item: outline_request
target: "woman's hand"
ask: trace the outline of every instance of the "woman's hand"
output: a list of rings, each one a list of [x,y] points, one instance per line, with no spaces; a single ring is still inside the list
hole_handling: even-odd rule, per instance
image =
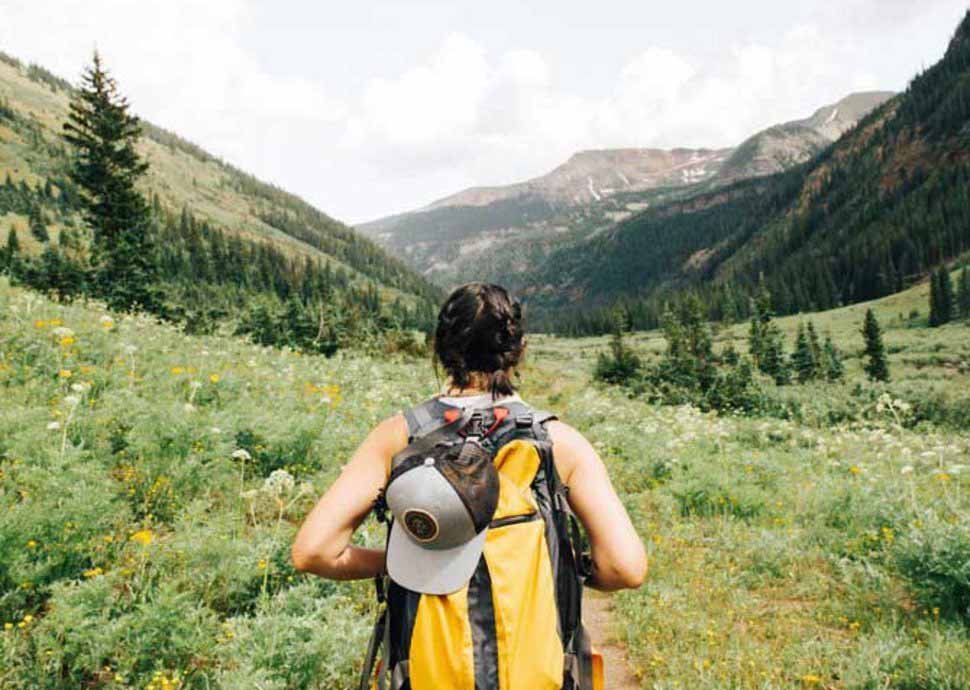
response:
[[[337,580],[364,579],[385,573],[385,557],[383,549],[368,549],[350,545],[350,540],[355,530],[366,517],[387,479],[391,457],[407,445],[407,426],[403,416],[398,414],[383,421],[375,427],[357,449],[337,479],[309,513],[297,534],[291,549],[292,562],[298,570]]]
[[[643,544],[636,532],[624,507],[614,490],[603,462],[587,439],[577,430],[558,420],[553,420],[546,424],[552,438],[555,463],[563,482],[569,487],[568,500],[571,507],[585,528],[589,538],[593,563],[593,574],[586,584],[590,587],[606,591],[627,588],[637,588],[643,583],[647,570],[647,558]]]

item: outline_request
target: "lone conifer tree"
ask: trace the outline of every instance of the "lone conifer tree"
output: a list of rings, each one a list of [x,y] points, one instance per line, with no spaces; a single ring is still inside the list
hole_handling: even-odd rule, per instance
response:
[[[954,289],[950,273],[945,264],[939,268],[938,273],[941,323],[948,323],[953,319],[956,300],[954,294]]]
[[[949,271],[944,264],[931,274],[930,289],[930,309],[929,324],[932,328],[950,322],[956,314],[957,306],[957,300],[954,294],[954,288]]]
[[[791,357],[792,365],[799,383],[805,383],[816,378],[818,367],[818,361],[804,323],[799,323],[794,350]]]
[[[842,360],[842,354],[832,340],[830,335],[827,335],[823,346],[824,370],[826,378],[830,381],[841,381],[844,375],[844,366]]]
[[[12,226],[9,229],[4,250],[0,256],[2,263],[0,263],[0,271],[5,271],[12,275],[16,273],[16,268],[19,260],[20,246],[19,240],[16,228]]]
[[[105,298],[111,307],[126,310],[137,308],[151,310],[157,306],[153,290],[157,268],[152,238],[149,207],[134,183],[149,169],[134,148],[141,132],[138,118],[129,113],[129,103],[118,91],[116,83],[107,73],[97,52],[84,72],[81,84],[71,102],[68,122],[64,123],[64,137],[74,148],[70,177],[82,190],[86,218],[94,230],[93,255],[95,266],[94,287],[96,294]]]
[[[888,382],[890,377],[887,358],[882,338],[881,328],[871,308],[866,313],[862,331],[865,341],[865,353],[867,360],[863,368],[871,380]]]

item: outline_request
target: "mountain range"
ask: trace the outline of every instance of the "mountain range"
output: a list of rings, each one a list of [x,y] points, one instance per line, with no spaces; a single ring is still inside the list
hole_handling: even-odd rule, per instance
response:
[[[813,157],[854,125],[862,117],[894,94],[877,91],[852,94],[833,104],[822,107],[807,118],[780,124],[758,132],[734,148],[718,149],[671,149],[632,148],[581,151],[545,175],[520,183],[503,186],[470,188],[434,202],[423,208],[357,226],[430,279],[445,286],[474,277],[515,285],[517,276],[557,247],[589,237],[647,208],[688,193],[720,186],[737,180],[780,172]]]

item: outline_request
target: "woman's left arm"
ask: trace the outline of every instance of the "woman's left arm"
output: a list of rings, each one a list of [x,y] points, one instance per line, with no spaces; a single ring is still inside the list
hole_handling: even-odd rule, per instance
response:
[[[366,517],[379,493],[385,485],[391,457],[407,445],[407,427],[403,415],[398,414],[383,421],[375,427],[357,449],[334,483],[311,510],[298,532],[291,549],[292,562],[298,570],[337,580],[364,579],[385,573],[385,555],[383,549],[369,549],[351,545],[350,541],[355,530]]]

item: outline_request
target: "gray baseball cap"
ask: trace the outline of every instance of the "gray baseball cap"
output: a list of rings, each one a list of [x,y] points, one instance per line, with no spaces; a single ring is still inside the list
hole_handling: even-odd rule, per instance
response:
[[[390,578],[407,589],[428,594],[449,594],[465,586],[475,571],[483,550],[488,527],[498,503],[499,483],[491,453],[472,438],[459,443],[432,448],[406,458],[393,469],[385,493],[385,500],[394,517],[387,547],[387,567]]]

